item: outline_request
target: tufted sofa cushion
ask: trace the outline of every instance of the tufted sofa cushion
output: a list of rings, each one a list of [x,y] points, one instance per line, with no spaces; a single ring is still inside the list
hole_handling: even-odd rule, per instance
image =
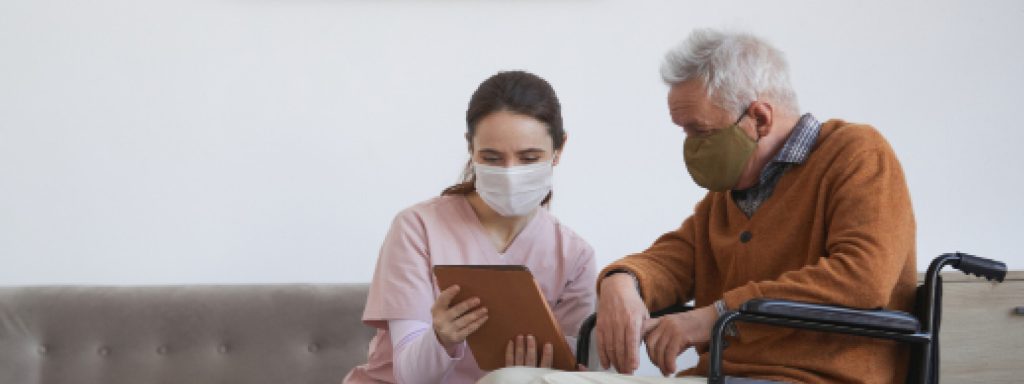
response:
[[[228,384],[287,383],[302,384],[339,383],[350,368],[365,360],[368,343],[375,331],[360,322],[368,288],[367,284],[333,285],[266,285],[114,287],[92,286],[0,287],[0,384],[134,384],[207,383]]]

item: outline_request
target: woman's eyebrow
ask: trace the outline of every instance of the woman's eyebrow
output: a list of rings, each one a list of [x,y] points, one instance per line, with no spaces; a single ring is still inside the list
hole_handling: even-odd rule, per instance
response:
[[[543,153],[547,151],[542,148],[528,148],[522,150],[516,151],[515,154],[520,155]],[[482,148],[477,151],[483,154],[498,155],[502,155],[502,152],[492,148]]]
[[[544,153],[545,151],[544,149],[538,148],[530,148],[522,150],[515,152],[520,155],[527,154]]]

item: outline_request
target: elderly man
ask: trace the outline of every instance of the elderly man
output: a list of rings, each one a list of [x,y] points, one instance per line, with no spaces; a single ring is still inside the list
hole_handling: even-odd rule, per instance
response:
[[[617,260],[599,274],[597,346],[602,366],[628,374],[636,370],[641,339],[651,360],[666,375],[674,372],[677,355],[694,346],[701,357],[697,366],[680,372],[679,376],[707,375],[707,345],[712,325],[721,313],[756,297],[776,298],[863,308],[911,309],[915,284],[915,225],[907,186],[898,159],[884,138],[873,127],[836,120],[820,122],[810,114],[800,114],[783,54],[763,41],[748,34],[698,30],[668,54],[660,72],[670,88],[667,99],[672,121],[685,131],[684,156],[686,167],[695,182],[709,191],[679,228],[660,236],[646,251]],[[893,342],[841,335],[740,323],[729,337],[722,367],[734,382],[867,383],[903,383],[908,351]],[[645,378],[605,373],[572,373],[520,368],[496,371],[481,381],[539,383],[679,383],[681,379]],[[697,309],[652,320],[647,312],[692,300]]]

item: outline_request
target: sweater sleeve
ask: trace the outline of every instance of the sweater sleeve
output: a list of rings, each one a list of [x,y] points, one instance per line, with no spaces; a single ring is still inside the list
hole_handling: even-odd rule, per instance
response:
[[[825,217],[828,224],[825,254],[816,263],[784,273],[774,280],[750,282],[724,293],[724,299],[728,307],[733,308],[752,298],[766,297],[840,305],[858,308],[877,308],[887,306],[908,257],[913,254],[915,226],[909,194],[900,165],[893,152],[883,140],[882,145],[871,147],[852,154],[827,172],[826,181],[829,194]]]
[[[625,257],[605,267],[598,276],[598,291],[600,287],[600,280],[615,270],[625,270],[636,276],[646,307],[652,311],[662,309],[678,303],[685,303],[693,298],[694,274],[694,254],[695,224],[692,216],[684,221],[679,229],[661,235],[646,251]]]

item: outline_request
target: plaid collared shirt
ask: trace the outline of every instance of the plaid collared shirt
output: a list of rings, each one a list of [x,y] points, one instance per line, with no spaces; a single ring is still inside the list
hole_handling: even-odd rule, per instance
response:
[[[801,116],[782,148],[769,164],[765,166],[760,175],[758,184],[748,189],[739,191],[732,191],[732,195],[739,208],[749,217],[770,197],[778,181],[785,172],[794,165],[802,164],[813,149],[820,131],[821,123],[808,113]]]

